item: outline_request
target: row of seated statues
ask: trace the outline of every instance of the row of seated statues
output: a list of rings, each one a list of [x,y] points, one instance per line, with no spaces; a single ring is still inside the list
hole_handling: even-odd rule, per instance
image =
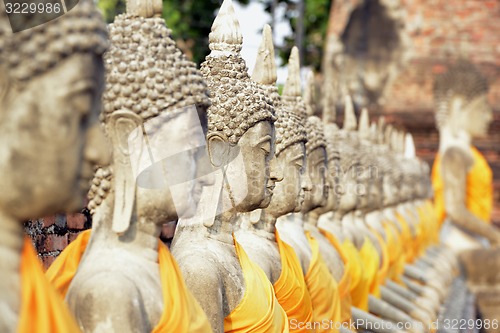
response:
[[[308,80],[303,97],[298,51],[293,48],[288,65],[288,76],[281,96],[278,92],[271,28],[265,25],[255,67],[251,76],[241,55],[242,38],[231,0],[224,0],[209,35],[210,53],[199,69],[178,50],[161,15],[161,4],[145,1],[129,2],[127,11],[106,28],[91,0],[81,0],[76,7],[56,20],[13,35],[1,2],[0,54],[2,119],[0,165],[2,171],[0,201],[0,332],[204,332],[429,332],[459,268],[456,255],[438,240],[442,221],[435,213],[429,166],[416,157],[412,137],[386,123],[383,118],[371,123],[366,108],[357,119],[350,97],[346,95],[342,128],[313,116],[316,101],[312,79]],[[86,194],[94,225],[70,244],[44,274],[30,242],[25,238],[21,221],[65,211],[77,211],[84,205]],[[163,223],[178,220],[170,250],[159,238]],[[494,243],[498,232],[485,224],[482,235]]]

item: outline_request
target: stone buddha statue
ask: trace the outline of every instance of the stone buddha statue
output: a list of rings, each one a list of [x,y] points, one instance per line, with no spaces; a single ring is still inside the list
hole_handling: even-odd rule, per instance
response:
[[[282,180],[275,184],[271,201],[268,207],[239,215],[240,229],[235,233],[238,241],[243,247],[250,258],[261,267],[274,287],[276,298],[286,312],[290,325],[290,332],[303,332],[299,323],[305,323],[312,322],[312,306],[310,296],[305,282],[300,260],[291,246],[282,241],[275,227],[277,218],[286,214],[300,211],[304,198],[306,183],[303,178],[305,167],[305,143],[307,139],[303,116],[294,112],[289,103],[281,103],[276,85],[276,69],[271,29],[267,24],[263,31],[263,39],[258,54],[252,79],[264,86],[268,94],[273,97],[277,119],[275,123],[276,139],[274,162],[280,174],[278,178]]]
[[[211,91],[211,105],[207,111],[208,119],[207,148],[211,164],[216,168],[214,172],[215,181],[211,188],[204,189],[200,203],[204,209],[193,218],[179,220],[175,236],[172,243],[172,251],[184,275],[186,283],[205,311],[215,332],[288,332],[288,322],[286,314],[276,299],[273,287],[265,272],[249,258],[242,246],[234,239],[233,232],[238,214],[250,212],[256,209],[265,208],[270,204],[273,189],[279,178],[270,164],[274,154],[274,123],[275,119],[273,102],[264,87],[250,79],[245,62],[241,56],[242,37],[231,0],[225,0],[213,24],[209,39],[211,52],[200,67]],[[215,214],[208,213],[208,209],[214,209]]]
[[[343,309],[343,318],[353,319],[357,322],[369,323],[367,325],[358,327],[358,329],[366,328],[375,326],[389,328],[390,324],[383,320],[368,313],[369,284],[358,249],[352,243],[352,231],[358,235],[362,235],[366,232],[350,225],[347,233],[341,221],[344,213],[356,209],[358,202],[357,196],[358,180],[360,173],[358,161],[361,156],[355,152],[360,142],[359,136],[355,132],[357,122],[351,105],[347,105],[346,109],[345,124],[344,129],[340,130],[333,124],[325,124],[327,143],[329,173],[333,190],[329,194],[328,204],[313,211],[322,214],[319,219],[319,226],[323,233],[332,244],[338,243],[337,250],[345,259],[341,266],[350,278],[348,289],[351,307],[347,318],[345,311],[346,304],[342,301]],[[392,310],[400,311],[384,303],[384,311],[388,313]],[[339,290],[343,290],[344,275],[339,282]],[[407,320],[403,313],[400,317],[391,317],[391,319]],[[394,329],[389,331],[398,331],[394,326]],[[330,195],[334,195],[333,201]],[[380,309],[380,305],[374,306]]]
[[[313,321],[320,323],[325,320],[334,323],[341,323],[341,308],[338,285],[333,272],[337,274],[339,281],[342,276],[342,260],[334,248],[316,226],[317,217],[313,217],[310,222],[306,216],[313,210],[327,203],[328,184],[326,182],[326,168],[327,164],[326,145],[321,120],[313,115],[305,119],[307,107],[302,97],[300,78],[300,63],[298,55],[298,49],[294,46],[289,61],[289,73],[283,94],[284,101],[293,107],[297,114],[303,115],[307,134],[305,170],[308,184],[301,212],[282,217],[278,221],[277,225],[279,233],[287,243],[291,244],[301,259],[306,284],[310,293],[313,309]],[[328,328],[322,327],[317,330],[322,332]]]
[[[78,328],[68,310],[43,274],[43,270],[31,243],[24,235],[23,221],[62,212],[76,212],[82,209],[94,166],[109,164],[109,151],[103,135],[97,123],[104,80],[102,55],[107,47],[107,30],[101,16],[91,1],[81,1],[72,10],[63,16],[39,26],[14,33],[12,27],[22,25],[29,26],[50,15],[28,13],[9,18],[17,22],[10,22],[3,1],[0,5],[0,91],[0,98],[2,119],[0,168],[2,172],[0,202],[0,270],[2,274],[0,281],[0,332],[79,332]]]
[[[158,14],[145,17],[129,13],[117,16],[109,27],[111,46],[105,57],[107,85],[103,100],[105,106],[100,119],[112,143],[113,161],[111,166],[97,169],[89,195],[89,207],[93,215],[93,228],[82,234],[68,246],[52,265],[47,273],[66,300],[84,332],[162,332],[169,330],[184,332],[211,332],[211,327],[206,316],[194,297],[187,289],[178,266],[167,248],[159,239],[162,223],[194,214],[201,189],[207,179],[199,176],[204,173],[202,155],[205,146],[206,110],[210,104],[207,86],[196,65],[188,60],[176,46],[164,21]]]
[[[439,152],[433,166],[432,177],[435,194],[435,204],[438,216],[439,222],[449,221],[442,233],[443,242],[458,252],[466,249],[482,247],[489,243],[496,246],[500,241],[500,231],[490,224],[490,216],[492,209],[492,172],[486,160],[472,144],[472,139],[486,135],[488,127],[492,120],[492,111],[487,101],[488,87],[487,81],[475,66],[464,60],[460,60],[448,68],[447,72],[437,77],[434,84],[434,96],[436,108],[436,121],[440,136]]]
[[[403,297],[384,287],[387,277],[389,266],[389,252],[387,247],[386,236],[379,211],[382,197],[382,179],[377,166],[376,155],[374,144],[371,140],[369,121],[367,110],[365,108],[361,114],[358,133],[360,142],[357,149],[360,166],[357,173],[358,188],[356,209],[352,225],[358,235],[363,235],[364,239],[359,249],[365,272],[369,279],[369,310],[385,319],[400,322],[412,323],[413,321],[408,315],[418,320],[429,322],[428,317],[420,310]],[[417,325],[410,325],[415,327],[414,331],[419,331]]]

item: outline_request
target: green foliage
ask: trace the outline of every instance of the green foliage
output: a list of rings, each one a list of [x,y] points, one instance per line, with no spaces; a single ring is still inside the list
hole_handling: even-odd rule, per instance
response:
[[[200,64],[209,52],[208,45],[208,36],[216,13],[223,0],[163,0],[163,11],[162,15],[167,25],[172,31],[172,35],[183,52],[196,63]],[[304,24],[305,30],[304,46],[305,50],[303,64],[319,70],[321,65],[321,61],[328,23],[331,0],[304,0],[305,6]],[[284,4],[287,8],[284,19],[290,20],[293,33],[285,38],[285,43],[276,51],[286,64],[291,50],[295,43],[295,38],[297,19],[297,5],[296,0],[276,0],[280,4]],[[107,22],[112,22],[115,16],[125,11],[125,0],[98,0],[98,6],[102,11]],[[264,4],[266,11],[270,13],[272,0],[238,0],[238,2],[245,5],[252,1],[258,1]]]
[[[304,0],[304,27],[305,31],[304,42],[304,51],[305,59],[302,59],[302,63],[306,66],[311,66],[316,70],[320,70],[323,51],[328,24],[330,7],[332,2],[331,0]],[[285,17],[282,19],[290,21],[293,33],[289,36],[286,35],[284,44],[278,49],[278,54],[285,64],[287,62],[292,48],[295,44],[295,37],[297,29],[298,17],[297,0],[277,0],[277,3],[286,7]],[[267,12],[272,13],[271,5],[274,0],[259,0],[264,5]]]
[[[97,4],[98,7],[102,12],[106,22],[109,23],[113,22],[115,16],[119,14],[124,13],[126,9],[126,1],[124,0],[99,0]]]
[[[163,0],[163,11],[162,16],[165,20],[167,25],[172,31],[172,35],[183,52],[196,63],[201,63],[209,52],[208,45],[208,38],[215,15],[223,0]],[[99,0],[98,6],[104,14],[105,18],[108,23],[113,21],[115,15],[125,12],[125,0]],[[239,0],[238,2],[242,4],[248,4],[249,0]]]

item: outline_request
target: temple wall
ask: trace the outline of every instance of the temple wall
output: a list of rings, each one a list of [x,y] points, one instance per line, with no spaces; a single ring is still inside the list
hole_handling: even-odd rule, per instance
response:
[[[91,227],[91,218],[86,214],[79,213],[77,214],[61,214],[54,216],[48,217],[26,222],[25,225],[25,230],[32,240],[36,248],[45,268],[49,267],[50,265],[64,248],[77,237],[79,233]]]

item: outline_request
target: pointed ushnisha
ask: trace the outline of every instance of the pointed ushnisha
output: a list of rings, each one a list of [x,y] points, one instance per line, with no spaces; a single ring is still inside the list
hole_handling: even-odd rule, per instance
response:
[[[201,64],[201,71],[207,82],[211,93],[211,100],[212,104],[207,111],[208,123],[208,137],[213,133],[223,134],[231,144],[237,144],[242,135],[250,128],[259,122],[268,120],[274,123],[274,102],[262,85],[251,80],[248,74],[246,64],[240,53],[242,45],[242,37],[231,0],[225,0],[212,26],[212,31],[209,36],[210,48],[212,52],[206,57],[206,61]]]
[[[376,122],[372,122],[369,130],[370,134],[370,141],[375,144],[376,144],[380,143],[378,142],[379,136],[378,127]]]
[[[266,85],[275,85],[277,78],[277,71],[276,66],[274,48],[271,28],[267,23],[263,29],[263,34],[262,41],[258,50],[257,57],[254,69],[251,77],[254,82],[260,83]]]
[[[350,95],[346,95],[345,98],[344,120],[343,130],[348,131],[355,131],[357,128],[357,122],[354,109],[353,103],[351,98]]]
[[[214,51],[233,52],[237,53],[241,51],[243,39],[240,29],[240,26],[235,14],[234,8],[231,0],[224,0],[211,28],[211,31],[209,35],[209,47],[212,52],[211,54],[214,55]]]
[[[162,0],[126,0],[126,10],[127,14],[136,15],[145,18],[161,17],[162,11]]]
[[[416,157],[416,150],[412,134],[411,133],[407,133],[405,137],[405,149],[404,156],[407,158],[412,159]]]
[[[274,55],[274,45],[272,41],[272,33],[270,25],[265,25],[263,31],[262,41],[258,51],[256,63],[252,77],[252,81],[256,82],[262,85],[262,86],[274,103],[276,115],[275,129],[276,133],[275,150],[275,154],[278,155],[285,149],[293,144],[301,142],[306,143],[307,139],[306,131],[303,118],[297,113],[293,111],[297,104],[296,100],[290,103],[282,103],[277,87],[275,84],[277,77],[277,70]]]
[[[300,62],[298,49],[295,45],[292,49],[288,64],[288,76],[283,89],[283,96],[294,97],[301,97],[301,89],[300,66]]]
[[[370,138],[370,127],[368,110],[365,108],[363,108],[360,117],[359,122],[359,126],[358,130],[360,138],[365,140],[369,140]]]
[[[316,88],[314,75],[313,71],[308,71],[307,76],[307,80],[305,89],[304,94],[304,102],[306,106],[307,114],[309,116],[311,116],[315,114],[316,106]]]

